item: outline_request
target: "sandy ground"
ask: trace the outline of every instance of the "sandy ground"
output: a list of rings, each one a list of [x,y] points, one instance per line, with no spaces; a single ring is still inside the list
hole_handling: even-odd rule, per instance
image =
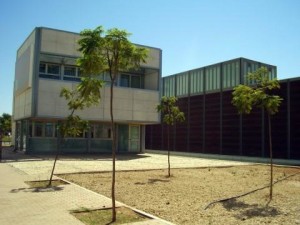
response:
[[[264,189],[243,197],[233,200],[215,204],[205,210],[204,208],[212,201],[241,194],[264,186],[269,184],[269,166],[257,165],[252,166],[239,166],[220,168],[173,169],[171,178],[166,178],[167,170],[161,170],[140,171],[122,172],[117,172],[116,196],[117,200],[177,224],[183,225],[208,224],[300,224],[300,168],[292,168],[278,167],[274,168],[274,181],[296,173],[298,174],[290,177],[274,185],[274,190],[273,199],[268,205],[269,188]],[[64,178],[94,191],[110,197],[111,178],[111,174],[107,172],[100,173],[91,173],[59,175]]]

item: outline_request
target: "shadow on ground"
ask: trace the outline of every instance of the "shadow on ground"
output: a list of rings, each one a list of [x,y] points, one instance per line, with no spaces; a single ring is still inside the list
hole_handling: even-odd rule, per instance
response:
[[[161,182],[165,183],[163,182],[168,182],[171,180],[157,179],[148,179],[148,184],[153,184]],[[134,184],[139,185],[146,185],[146,183],[144,182],[137,182]]]
[[[35,154],[33,155],[27,154],[23,151],[16,151],[11,147],[3,147],[2,152],[2,162],[14,162],[35,161],[50,160],[54,160],[56,154],[48,155],[43,154],[39,155]],[[63,153],[59,155],[59,159],[57,160],[64,161],[70,161],[74,160],[87,161],[112,161],[112,157],[111,154],[103,153],[93,153],[71,154],[67,154]],[[137,154],[129,153],[117,153],[116,158],[116,160],[121,161],[137,160],[136,159],[151,157],[142,153]]]
[[[61,191],[65,188],[64,187],[50,186],[52,187],[47,187],[31,188],[21,188],[13,189],[9,192],[11,193],[28,192],[35,193],[48,192],[52,192]]]
[[[231,200],[223,202],[223,207],[229,211],[241,210],[235,214],[234,217],[241,220],[249,219],[255,217],[274,217],[281,214],[279,210],[274,207],[268,206],[269,205],[264,206],[260,206],[257,204],[248,204],[241,201],[239,201],[235,199],[231,199]]]
[[[38,158],[38,157],[26,154],[25,153],[24,151],[14,151],[14,148],[12,147],[3,147],[2,150],[2,163],[9,162],[18,162],[35,161],[39,161],[43,160],[42,158]]]
[[[111,154],[88,153],[84,153],[82,154],[63,154],[59,155],[59,160],[64,161],[72,160],[89,161],[112,161],[112,157]],[[130,153],[126,154],[122,153],[118,154],[117,152],[116,159],[118,161],[125,161],[134,160],[142,158],[147,158],[151,156],[149,156],[141,153],[139,154],[134,154]],[[38,157],[43,157],[43,159],[54,159],[55,156],[54,155],[48,156],[39,155]]]

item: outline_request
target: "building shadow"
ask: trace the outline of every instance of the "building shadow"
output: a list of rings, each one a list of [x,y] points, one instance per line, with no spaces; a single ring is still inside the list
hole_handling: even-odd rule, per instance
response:
[[[21,150],[15,151],[13,147],[2,147],[2,163],[17,162],[35,161],[42,161],[43,159],[43,158],[31,155],[26,154],[25,151],[19,151]]]
[[[60,153],[58,160],[63,161],[72,161],[76,160],[81,161],[112,161],[112,157],[111,154],[103,153],[90,153],[74,154],[62,153],[61,155]],[[120,153],[116,155],[116,160],[119,161],[127,161],[134,160],[151,157],[151,156],[143,154],[124,153]],[[44,160],[54,160],[55,156],[56,155],[35,155],[35,157],[38,157],[43,159]]]
[[[50,160],[54,160],[55,156],[55,154],[28,154],[24,151],[14,151],[14,149],[10,147],[3,147],[2,150],[2,162],[16,162],[37,161]],[[66,153],[63,153],[59,154],[58,160],[63,161],[71,161],[75,160],[86,161],[112,161],[112,157],[111,154],[105,153],[88,153],[76,154]],[[117,153],[116,158],[117,161],[128,161],[151,157],[148,155],[146,155],[142,153]]]

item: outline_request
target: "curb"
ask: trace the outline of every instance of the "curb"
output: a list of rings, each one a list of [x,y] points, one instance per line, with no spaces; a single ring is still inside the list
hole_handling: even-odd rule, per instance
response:
[[[118,201],[116,201],[117,208],[118,207],[123,206],[128,208],[143,216],[148,218],[152,220],[156,220],[162,223],[162,225],[164,224],[167,225],[175,225],[175,224],[165,220],[153,215],[143,211],[130,206]],[[64,179],[56,175],[54,175],[55,179],[59,179],[69,184],[69,185],[73,185],[79,188],[97,195],[102,197],[107,198],[111,200],[111,199],[105,196],[93,191],[81,186],[77,184]],[[101,209],[108,209],[112,207],[110,207],[104,207]],[[98,209],[100,209],[99,207]],[[132,224],[134,224],[133,222]]]

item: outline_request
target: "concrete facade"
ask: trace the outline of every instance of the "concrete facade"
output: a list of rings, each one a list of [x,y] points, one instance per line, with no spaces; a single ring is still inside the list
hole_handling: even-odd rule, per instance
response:
[[[70,113],[65,100],[59,96],[63,86],[71,89],[75,87],[80,79],[79,69],[76,64],[76,60],[80,55],[78,43],[80,35],[76,33],[41,27],[35,28],[17,51],[16,68],[14,88],[13,117],[15,124],[13,135],[17,149],[24,149],[29,152],[38,152],[37,146],[48,146],[46,152],[53,152],[57,146],[57,127],[60,121],[65,119]],[[114,118],[118,128],[119,124],[124,127],[116,130],[125,135],[125,140],[120,140],[119,151],[132,151],[141,152],[144,145],[144,125],[159,123],[160,118],[155,108],[159,101],[160,96],[161,62],[162,51],[157,48],[142,46],[149,50],[149,55],[145,63],[141,64],[141,70],[135,73],[127,72],[121,73],[114,89]],[[101,100],[99,105],[81,111],[75,112],[84,119],[91,121],[93,127],[82,136],[69,141],[76,146],[79,142],[83,145],[81,151],[91,152],[92,141],[97,142],[98,147],[105,146],[105,151],[109,151],[111,137],[109,124],[110,120],[109,107],[110,93],[108,84],[101,91]],[[135,136],[135,143],[130,143],[132,132]],[[102,75],[105,81],[106,76]]]

